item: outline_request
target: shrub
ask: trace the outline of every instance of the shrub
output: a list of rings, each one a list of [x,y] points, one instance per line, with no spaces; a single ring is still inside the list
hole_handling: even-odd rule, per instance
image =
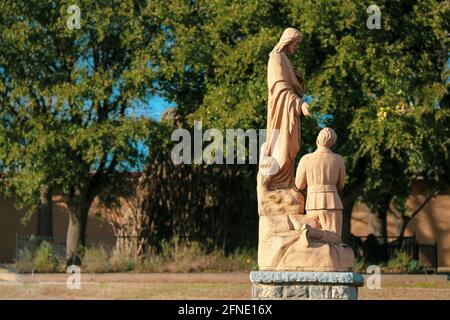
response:
[[[416,273],[420,271],[421,267],[420,269],[419,261],[417,260],[411,259],[408,266],[408,272],[412,273]]]
[[[357,258],[355,262],[354,269],[353,267],[354,272],[365,273],[367,268],[366,264],[364,260],[364,259]]]
[[[403,251],[397,250],[394,257],[390,260],[388,262],[386,266],[382,267],[382,271],[389,272],[399,273],[418,272],[420,269],[418,261],[411,258],[407,253]]]
[[[136,270],[140,262],[138,258],[132,255],[125,253],[121,251],[115,250],[111,256],[110,261],[111,259],[111,271],[114,272],[125,272],[132,271]]]
[[[30,273],[34,271],[33,262],[33,251],[28,248],[24,248],[26,249],[21,250],[17,259],[15,262],[14,266],[20,274],[21,273]]]
[[[92,273],[119,272],[128,272],[132,271],[141,272],[232,272],[257,270],[256,250],[250,250],[238,249],[228,255],[221,248],[208,252],[200,242],[179,242],[178,237],[161,243],[162,251],[159,255],[151,254],[140,259],[121,250],[109,250],[101,246],[85,248],[81,272]],[[22,250],[18,260],[15,265],[18,271],[23,273],[36,272],[65,272],[65,261],[63,257],[59,259],[53,254],[52,245],[48,242],[43,242],[33,250],[29,246]]]
[[[19,272],[27,273],[32,272],[42,273],[51,272],[59,272],[64,270],[62,263],[58,257],[53,254],[53,248],[52,244],[47,241],[43,241],[39,244],[34,246],[34,250],[31,248],[26,248],[20,252],[19,258],[15,265],[15,266]]]
[[[96,273],[102,273],[111,271],[110,255],[105,248],[100,246],[101,247],[96,247],[86,248],[84,252],[83,261],[81,268],[81,272]]]
[[[226,255],[224,251],[220,249],[213,250],[212,252],[208,252],[199,242],[191,242],[179,243],[177,237],[170,241],[161,243],[162,251],[160,255],[153,255],[146,257],[139,267],[139,271],[156,272],[219,272],[240,271],[244,270],[249,271],[254,269],[256,260],[255,255],[246,251],[236,251],[232,254]]]
[[[355,272],[366,273],[369,265],[373,264],[377,265],[381,268],[381,272],[386,273],[410,273],[427,272],[421,268],[418,260],[412,259],[409,254],[398,249],[395,253],[394,257],[390,259],[387,263],[375,263],[368,261],[363,257],[357,258],[353,269]]]

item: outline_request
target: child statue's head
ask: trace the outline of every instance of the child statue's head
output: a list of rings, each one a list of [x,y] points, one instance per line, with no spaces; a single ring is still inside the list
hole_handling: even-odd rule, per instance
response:
[[[330,148],[334,145],[337,139],[337,135],[333,129],[329,127],[324,127],[319,133],[317,137],[316,142],[317,146],[322,146]]]

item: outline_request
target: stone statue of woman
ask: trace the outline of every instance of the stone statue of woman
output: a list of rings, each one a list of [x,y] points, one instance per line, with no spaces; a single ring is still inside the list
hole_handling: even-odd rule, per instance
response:
[[[309,115],[307,103],[303,102],[304,87],[303,76],[301,72],[296,72],[288,57],[294,53],[304,37],[296,28],[287,28],[283,33],[278,43],[269,54],[267,77],[268,84],[267,129],[266,141],[261,148],[261,156],[257,181],[258,209],[260,215],[266,215],[288,213],[298,215],[304,212],[304,198],[301,193],[294,191],[294,166],[295,158],[300,148],[300,116]]]
[[[301,115],[309,115],[307,103],[303,102],[302,98],[304,93],[304,85],[302,72],[296,71],[289,59],[289,58],[296,50],[303,38],[302,34],[297,30],[293,28],[287,28],[283,33],[280,40],[271,52],[269,56],[268,69],[268,97],[267,120],[267,135],[264,153],[268,157],[275,163],[276,168],[262,178],[264,184],[271,190],[292,188],[294,185],[294,161],[300,147],[300,119]]]

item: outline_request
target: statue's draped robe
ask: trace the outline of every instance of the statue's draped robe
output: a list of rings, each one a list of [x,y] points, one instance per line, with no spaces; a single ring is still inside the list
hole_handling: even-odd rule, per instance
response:
[[[293,67],[290,61],[284,52],[271,52],[268,64],[268,92],[267,127],[266,150],[267,156],[273,157],[278,165],[278,172],[274,174],[264,176],[264,183],[271,189],[284,189],[293,187],[294,170],[294,161],[300,147],[300,119],[303,91],[303,85],[299,83]]]

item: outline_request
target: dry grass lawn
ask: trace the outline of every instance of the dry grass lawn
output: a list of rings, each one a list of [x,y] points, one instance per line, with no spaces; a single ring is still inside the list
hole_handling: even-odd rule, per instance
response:
[[[156,274],[124,273],[126,274],[82,274],[81,290],[69,290],[66,286],[67,275],[61,274],[22,275],[11,281],[0,281],[0,299],[250,299],[250,283],[248,279],[248,273],[231,273],[179,274],[168,273]],[[359,299],[450,299],[450,281],[447,280],[447,276],[419,276],[397,275],[384,275],[382,279],[382,288],[377,290],[370,290],[365,287],[359,289]]]

